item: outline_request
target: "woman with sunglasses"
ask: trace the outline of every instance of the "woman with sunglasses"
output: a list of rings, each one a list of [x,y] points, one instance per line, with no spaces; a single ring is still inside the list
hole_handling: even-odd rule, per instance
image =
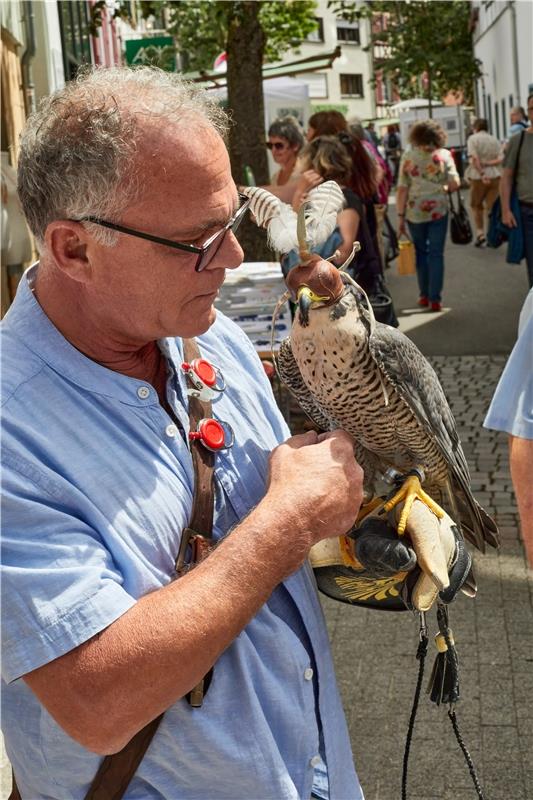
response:
[[[284,186],[295,174],[298,154],[304,143],[304,135],[295,117],[287,116],[275,120],[269,128],[266,146],[271,152],[274,160],[280,168],[272,175],[271,182],[272,186]]]

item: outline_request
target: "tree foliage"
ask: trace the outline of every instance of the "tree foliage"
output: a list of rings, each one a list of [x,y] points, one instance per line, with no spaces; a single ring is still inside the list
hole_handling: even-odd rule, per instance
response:
[[[374,67],[392,80],[402,99],[423,95],[430,100],[440,100],[450,91],[463,92],[466,102],[471,101],[473,81],[481,75],[480,61],[474,57],[471,31],[469,25],[471,10],[470,3],[465,0],[406,0],[399,2],[376,0],[362,7],[356,7],[353,3],[334,0],[328,4],[339,16],[353,20],[364,16],[370,18],[373,23],[369,49],[380,44],[383,57],[374,58]]]
[[[167,18],[167,32],[173,36],[184,63],[184,68],[189,71],[211,70],[216,57],[223,52],[227,52],[227,74],[228,110],[234,124],[230,127],[229,148],[233,177],[237,184],[245,183],[244,166],[250,166],[258,184],[268,183],[269,178],[265,142],[262,69],[264,61],[278,61],[285,51],[296,48],[316,27],[316,0],[233,0],[229,2],[217,0],[143,0],[139,4],[142,16],[146,18],[153,14],[160,18],[163,11]],[[246,258],[260,260],[271,255],[266,248],[264,234],[255,227],[243,225],[239,237],[244,248]],[[129,5],[117,1],[117,14],[124,16]],[[101,24],[101,11],[94,16],[96,25]]]
[[[170,0],[166,4],[169,11],[169,30],[175,37],[179,51],[187,54],[188,69],[199,70],[211,69],[215,58],[223,51],[227,52],[230,33],[230,26],[244,14],[244,3],[221,0],[188,2],[189,0]],[[277,61],[288,49],[295,48],[317,27],[314,15],[317,3],[313,0],[286,0],[282,2],[275,0],[259,0],[257,18],[264,35],[264,49],[262,55],[264,61]]]

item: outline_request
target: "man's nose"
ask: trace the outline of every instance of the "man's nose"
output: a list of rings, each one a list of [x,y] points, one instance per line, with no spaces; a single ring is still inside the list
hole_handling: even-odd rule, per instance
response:
[[[238,267],[242,264],[244,257],[244,253],[234,233],[230,229],[225,235],[222,243],[216,254],[205,269],[234,269]]]

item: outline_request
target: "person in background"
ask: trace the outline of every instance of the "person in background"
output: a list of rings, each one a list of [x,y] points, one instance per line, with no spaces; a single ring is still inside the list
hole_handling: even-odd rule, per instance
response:
[[[525,549],[527,564],[533,569],[533,389],[533,289],[529,290],[520,316],[518,338],[504,369],[483,424],[485,428],[506,432],[509,436],[509,455],[511,475],[519,512],[521,534]]]
[[[400,165],[396,200],[398,220],[398,236],[407,235],[406,220],[415,246],[417,276],[420,295],[417,303],[422,307],[428,307],[435,312],[442,311],[441,296],[444,277],[444,247],[447,233],[448,203],[446,192],[459,190],[460,186],[459,178],[452,155],[445,147],[446,133],[434,119],[417,122],[411,129],[409,137],[412,149],[403,155]]]
[[[305,141],[302,129],[294,116],[287,116],[275,120],[271,125],[268,132],[268,140],[266,144],[279,168],[271,177],[271,185],[276,186],[282,186],[288,183],[297,173],[296,166],[299,153]]]
[[[519,133],[523,130],[527,129],[529,125],[528,117],[525,110],[520,106],[514,106],[510,112],[510,125],[507,136],[508,141],[517,133]]]
[[[526,128],[522,128],[522,131],[512,136],[507,145],[503,162],[503,172],[500,185],[500,191],[502,214],[502,222],[509,227],[515,227],[521,222],[524,244],[524,248],[529,286],[533,286],[533,124]],[[520,220],[517,220],[511,210],[510,203],[513,184],[515,184],[520,207]],[[527,105],[529,120],[533,123],[533,94],[529,94]]]
[[[307,554],[316,542],[349,531],[357,515],[363,495],[363,472],[354,459],[353,440],[341,430],[291,437],[262,366],[245,333],[213,306],[227,270],[239,267],[244,254],[233,232],[249,207],[234,185],[224,138],[228,122],[215,101],[176,74],[143,67],[88,70],[43,101],[22,135],[18,186],[23,210],[40,249],[40,261],[26,272],[2,325],[2,490],[2,725],[8,754],[22,798],[84,798],[104,755],[121,751],[136,734],[164,715],[123,798],[149,800],[343,798],[362,800],[323,616]],[[204,556],[177,573],[175,561],[195,503],[210,505],[204,486],[196,489],[191,449],[202,446],[190,429],[189,398],[192,388],[183,365],[186,340],[194,338],[202,358],[217,365],[227,384],[216,398],[216,417],[233,430],[234,440],[215,452],[213,547],[202,536]],[[186,696],[214,668],[202,707],[192,707]],[[98,796],[115,797],[110,788]]]
[[[469,158],[469,164],[465,176],[470,184],[470,203],[474,219],[476,234],[475,247],[481,247],[487,242],[485,233],[487,218],[498,195],[501,171],[500,166],[502,159],[500,142],[488,132],[488,121],[480,118],[473,122],[473,134],[467,139],[467,150]]]
[[[366,218],[376,253],[380,252],[378,241],[378,219],[375,206],[379,202],[377,194],[378,185],[382,177],[378,162],[373,160],[362,142],[350,132],[347,120],[342,113],[334,110],[318,112],[310,117],[308,125],[307,138],[309,142],[318,136],[327,136],[336,135],[346,149],[352,161],[352,167],[350,187],[359,197],[365,206]]]
[[[364,129],[369,139],[377,150],[380,144],[380,140],[378,135],[375,129],[375,126],[373,122],[369,122],[366,128]]]
[[[343,191],[346,207],[338,214],[336,230],[318,252],[324,257],[329,257],[338,250],[338,255],[333,262],[340,266],[346,261],[352,252],[354,242],[358,240],[362,248],[355,258],[348,271],[367,293],[371,293],[381,272],[381,263],[367,222],[365,206],[361,198],[353,189],[353,162],[349,152],[338,136],[318,136],[306,145],[301,154],[302,169],[306,172],[311,171],[323,181],[333,180],[337,182]],[[293,199],[293,207],[297,212],[305,198],[305,193],[299,189]]]
[[[398,177],[398,168],[401,156],[401,151],[402,145],[399,130],[399,126],[395,124],[392,124],[387,127],[387,132],[383,138],[383,145],[386,158],[390,165],[391,171],[393,175],[393,183],[396,184]]]

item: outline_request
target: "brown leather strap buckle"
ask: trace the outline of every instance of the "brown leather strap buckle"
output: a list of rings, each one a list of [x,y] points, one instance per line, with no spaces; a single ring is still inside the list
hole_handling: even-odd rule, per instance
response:
[[[180,576],[185,573],[194,566],[202,561],[207,557],[213,546],[213,540],[195,531],[188,527],[183,530],[179,549],[175,564],[176,575]]]

